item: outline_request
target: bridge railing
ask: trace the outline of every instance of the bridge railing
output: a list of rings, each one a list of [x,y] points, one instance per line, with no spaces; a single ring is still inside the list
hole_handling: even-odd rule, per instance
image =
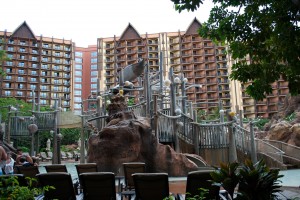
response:
[[[256,145],[258,152],[261,152],[265,154],[282,164],[283,164],[283,157],[284,151],[283,151],[267,142],[260,139],[255,139]]]
[[[297,146],[282,142],[283,141],[269,140],[264,139],[263,141],[272,145],[276,147],[282,151],[283,151],[285,155],[295,158],[299,160],[300,160],[300,148],[298,147]]]
[[[30,116],[11,116],[10,119],[10,136],[29,136],[28,125],[33,124],[34,122],[33,118]]]
[[[57,111],[48,111],[46,112],[33,112],[33,114],[35,117],[36,123],[40,131],[41,130],[53,130],[56,125],[57,121],[54,119],[56,119]]]
[[[145,103],[140,103],[142,104],[132,105],[134,106],[129,106],[127,109],[127,111],[131,111],[132,110],[136,116],[146,117],[146,112]]]
[[[235,136],[236,147],[244,153],[251,153],[251,142],[250,131],[242,127],[238,124],[237,123],[233,123],[234,130]]]
[[[190,144],[194,144],[194,128],[192,122],[194,121],[191,118],[183,114],[181,114],[181,117],[177,119],[178,133],[178,137],[185,141],[185,142]]]
[[[158,118],[157,123],[156,130],[157,136],[156,136],[159,140],[159,142],[163,142],[172,143],[175,141],[176,127],[175,123],[176,123],[179,118],[181,117],[180,115],[176,116],[172,116],[168,115],[168,111],[167,110],[165,111],[157,111]],[[165,114],[166,112],[167,114]]]

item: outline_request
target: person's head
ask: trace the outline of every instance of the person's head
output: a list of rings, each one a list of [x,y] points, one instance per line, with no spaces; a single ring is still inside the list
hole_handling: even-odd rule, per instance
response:
[[[17,149],[17,153],[18,155],[22,155],[23,153],[22,149]]]

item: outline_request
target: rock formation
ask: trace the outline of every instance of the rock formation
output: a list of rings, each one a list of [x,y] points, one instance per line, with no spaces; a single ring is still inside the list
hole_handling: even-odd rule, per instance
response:
[[[159,143],[157,138],[152,134],[152,130],[149,121],[149,119],[141,117],[136,117],[132,111],[125,111],[127,107],[124,102],[124,97],[117,95],[112,97],[111,101],[112,103],[108,105],[107,109],[109,113],[108,124],[99,132],[89,138],[88,145],[88,162],[93,162],[97,163],[99,171],[111,171],[117,174],[122,168],[122,163],[129,162],[146,162],[146,172],[165,172],[172,176],[186,176],[189,171],[197,170],[197,165],[193,162],[186,158],[183,154],[177,153],[168,145],[163,145]]]
[[[264,131],[257,132],[256,135],[259,138],[263,138],[267,139],[280,141],[285,142],[289,144],[295,145],[300,147],[300,96],[287,96],[286,100],[285,100],[284,104],[276,116],[271,119],[269,123],[267,123],[264,127]],[[284,120],[293,113],[294,113],[295,117],[293,120]]]

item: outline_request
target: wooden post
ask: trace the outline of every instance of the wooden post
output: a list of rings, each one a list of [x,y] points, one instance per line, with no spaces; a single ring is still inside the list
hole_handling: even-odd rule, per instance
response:
[[[251,159],[253,163],[256,163],[257,161],[257,154],[255,142],[254,131],[254,123],[251,118],[250,125],[250,129],[251,145]]]
[[[237,156],[236,147],[235,138],[233,130],[233,126],[232,123],[228,129],[229,139],[229,161],[230,163],[238,161],[237,160]],[[232,122],[233,120],[233,115],[232,117],[228,111],[227,114],[228,122]]]

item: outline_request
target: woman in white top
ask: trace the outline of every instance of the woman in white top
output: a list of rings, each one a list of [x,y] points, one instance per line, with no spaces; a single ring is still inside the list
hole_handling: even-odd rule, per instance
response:
[[[2,173],[2,169],[5,167],[7,156],[5,149],[1,146],[0,147],[0,176]]]
[[[11,153],[7,153],[7,158],[5,168],[4,170],[6,174],[13,174],[14,172],[14,162],[15,162],[13,158],[11,158]]]

